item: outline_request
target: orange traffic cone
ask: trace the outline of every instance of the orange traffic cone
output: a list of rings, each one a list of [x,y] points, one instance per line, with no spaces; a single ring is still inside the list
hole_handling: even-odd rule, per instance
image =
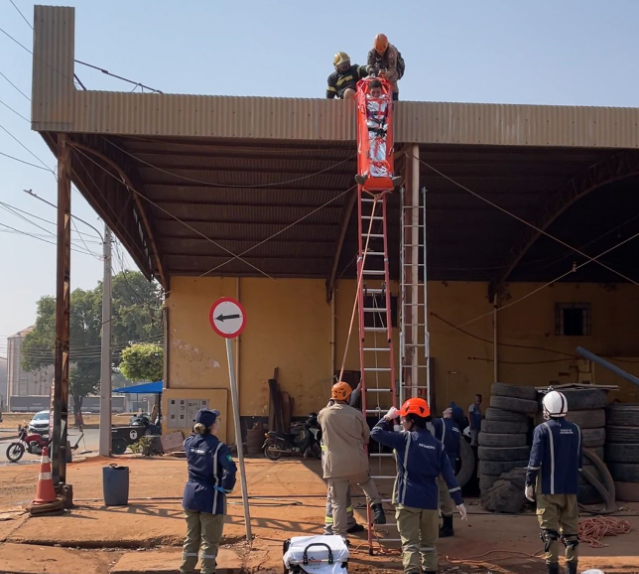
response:
[[[42,454],[41,467],[37,487],[36,497],[32,504],[36,506],[39,505],[49,504],[57,500],[52,477],[51,466],[51,462],[49,456],[49,448],[44,446]]]

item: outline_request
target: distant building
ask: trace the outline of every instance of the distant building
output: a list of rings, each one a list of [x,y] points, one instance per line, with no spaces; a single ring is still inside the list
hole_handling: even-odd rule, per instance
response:
[[[6,407],[8,401],[7,394],[7,357],[0,357],[0,411],[4,411]]]
[[[8,336],[7,355],[7,380],[8,410],[11,410],[11,396],[18,396],[20,397],[49,395],[52,381],[54,377],[54,369],[53,365],[27,373],[22,367],[22,354],[21,350],[24,337],[33,330],[33,326],[31,326],[9,337]]]

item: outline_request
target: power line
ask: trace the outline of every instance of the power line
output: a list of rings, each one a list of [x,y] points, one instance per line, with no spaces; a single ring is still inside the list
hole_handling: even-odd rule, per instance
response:
[[[4,105],[7,108],[15,114],[19,116],[21,118],[30,123],[30,120],[24,116],[7,104],[4,101],[0,100],[0,104]]]
[[[4,131],[22,147],[31,155],[36,159],[49,171],[55,176],[55,172],[40,158],[34,153],[17,138],[8,130],[0,124],[0,128]]]
[[[20,159],[5,153],[1,152],[0,151],[0,155],[21,163],[38,169],[47,171],[51,171],[50,169],[42,167]]]
[[[531,223],[500,206],[452,178],[426,162],[413,156],[408,156],[415,159],[445,179],[479,199],[495,208],[505,214],[520,222],[552,240],[560,244],[574,252],[598,264],[609,271],[621,277],[627,281],[639,287],[639,283],[603,263],[592,258],[582,251],[572,246]]]
[[[38,240],[52,245],[57,246],[57,244],[53,242],[47,240],[38,236],[22,230],[17,229],[6,224],[0,222],[0,226],[1,226],[22,235],[28,236]],[[95,257],[93,253],[89,251],[89,252],[82,250],[71,248],[71,251],[74,251],[78,253],[89,255]]]
[[[31,101],[31,99],[17,86],[2,72],[0,70],[0,76],[1,76],[15,89],[23,96],[29,101]]]
[[[18,7],[14,2],[13,0],[9,0],[14,7],[23,19],[32,30],[33,30],[33,26],[29,21],[24,15]]]

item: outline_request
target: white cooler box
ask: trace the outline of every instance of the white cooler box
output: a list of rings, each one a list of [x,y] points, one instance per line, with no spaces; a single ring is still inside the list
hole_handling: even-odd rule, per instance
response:
[[[342,537],[337,535],[319,535],[315,536],[294,537],[284,543],[284,562],[286,574],[347,574],[347,564],[349,556],[349,551]]]

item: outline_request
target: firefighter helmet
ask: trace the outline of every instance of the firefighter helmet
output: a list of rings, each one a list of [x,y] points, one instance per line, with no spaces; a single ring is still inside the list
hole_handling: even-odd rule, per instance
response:
[[[414,414],[420,417],[427,417],[431,414],[429,406],[425,399],[414,397],[406,400],[402,406],[399,412],[400,416],[405,417],[410,414]]]
[[[347,382],[340,381],[332,386],[331,393],[331,399],[339,401],[347,401],[349,398],[352,392],[351,386]]]
[[[339,51],[341,52],[336,53],[334,57],[333,63],[336,69],[344,65],[350,65],[350,59],[349,55],[345,52]]]
[[[388,48],[389,44],[388,39],[386,35],[380,33],[375,37],[374,44],[374,48],[377,53],[381,55],[385,53]]]

